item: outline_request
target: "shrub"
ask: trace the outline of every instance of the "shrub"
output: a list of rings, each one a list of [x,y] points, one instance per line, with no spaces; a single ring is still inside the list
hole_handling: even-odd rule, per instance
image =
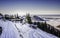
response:
[[[37,25],[37,22],[33,22],[34,25]]]
[[[32,24],[32,21],[30,16],[29,13],[26,17],[28,23],[31,24]]]
[[[41,22],[42,23],[37,22],[37,27],[43,30],[46,30],[47,26],[46,21],[45,23]]]
[[[2,27],[0,27],[0,36],[2,33]]]
[[[7,14],[5,14],[5,19],[9,20],[7,19],[9,19],[9,15]]]
[[[0,13],[0,19],[3,18],[3,14]]]

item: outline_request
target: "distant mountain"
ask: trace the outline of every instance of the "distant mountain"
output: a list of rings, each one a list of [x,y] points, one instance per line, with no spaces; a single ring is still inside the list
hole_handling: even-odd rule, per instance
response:
[[[48,14],[46,15],[37,15],[40,16],[60,16],[60,14]]]
[[[33,17],[35,20],[42,21],[46,21],[44,19],[39,17],[39,16],[34,15]]]

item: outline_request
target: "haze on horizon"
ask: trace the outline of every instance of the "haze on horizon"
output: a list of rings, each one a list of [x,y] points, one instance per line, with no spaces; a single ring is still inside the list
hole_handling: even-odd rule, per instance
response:
[[[33,14],[42,15],[55,14],[59,14],[60,16],[60,1],[56,0],[57,1],[51,0],[52,1],[48,0],[39,0],[33,1],[35,0],[27,1],[29,0],[23,1],[25,0],[21,1],[23,0],[16,1],[18,0],[14,1],[0,1],[0,13],[7,14],[17,14],[18,12],[19,15],[23,15],[27,13]]]

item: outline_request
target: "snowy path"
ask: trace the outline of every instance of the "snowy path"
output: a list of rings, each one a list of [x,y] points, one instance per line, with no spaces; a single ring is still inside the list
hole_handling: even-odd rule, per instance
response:
[[[3,29],[2,34],[0,37],[1,38],[20,38],[16,29],[17,28],[15,28],[13,23],[9,21],[5,21],[5,22],[0,20],[0,25]]]
[[[34,29],[28,26],[31,26],[28,24],[27,23],[22,25],[21,23],[14,23],[10,21],[5,21],[5,22],[2,20],[0,20],[0,25],[3,29],[2,36],[1,34],[0,38],[57,38],[57,37],[51,34],[45,32],[37,28],[38,29]]]

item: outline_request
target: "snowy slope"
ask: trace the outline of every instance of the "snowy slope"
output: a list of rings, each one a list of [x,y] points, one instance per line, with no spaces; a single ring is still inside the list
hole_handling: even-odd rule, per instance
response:
[[[38,29],[34,29],[30,27],[29,28],[29,24],[26,24],[22,25],[22,23],[20,27],[20,23],[16,23],[17,28],[19,29],[21,34],[23,37],[24,38],[57,38],[57,37],[51,34],[45,32],[37,28]]]
[[[9,21],[5,21],[5,22],[0,20],[0,25],[3,29],[2,34],[0,37],[1,38],[20,38],[16,29],[17,28],[15,28],[13,23]]]
[[[0,20],[0,25],[3,29],[2,36],[1,34],[0,38],[59,38],[51,34],[45,32],[37,28],[38,29],[34,29],[31,27],[29,27],[30,25],[26,23],[27,24],[18,23],[14,23],[10,21],[5,20],[7,21]]]

